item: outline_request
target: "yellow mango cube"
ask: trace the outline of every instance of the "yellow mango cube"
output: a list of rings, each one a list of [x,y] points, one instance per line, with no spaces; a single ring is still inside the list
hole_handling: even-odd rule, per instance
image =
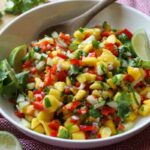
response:
[[[44,129],[42,125],[40,125],[35,128],[33,130],[39,133],[43,133],[44,134],[45,133]]]
[[[150,113],[150,105],[143,104],[140,108],[138,112],[139,112],[140,115],[145,116],[149,115]]]
[[[82,61],[84,66],[95,66],[97,61],[98,60],[94,57],[85,57]]]
[[[66,84],[69,86],[73,85],[72,84],[70,79],[69,78],[68,76],[66,79]]]
[[[39,121],[43,121],[48,122],[52,119],[53,115],[52,117],[52,113],[50,113],[46,110],[42,110],[44,111],[40,111],[37,116],[37,118]]]
[[[52,130],[53,129],[49,129],[51,128],[49,127],[47,122],[41,121],[41,123],[43,127],[46,134],[47,135],[49,136]]]
[[[99,131],[99,135],[100,134],[102,138],[106,138],[111,136],[112,132],[110,128],[108,127],[102,126]]]
[[[62,64],[62,70],[68,71],[70,67],[70,62],[68,61],[63,61]]]
[[[96,75],[94,74],[89,73],[85,73],[87,83],[88,82],[94,82],[96,78]]]
[[[54,112],[61,106],[61,102],[57,99],[56,98],[55,96],[51,95],[46,95],[44,98],[43,102],[45,107],[46,107],[44,102],[46,101],[44,100],[48,100],[50,104],[50,106],[46,109],[50,112]]]
[[[99,82],[97,81],[95,81],[90,87],[90,89],[95,90],[100,90],[102,88]]]
[[[33,117],[34,116],[29,115],[25,115],[25,119],[30,122],[32,121]]]
[[[85,36],[83,33],[78,30],[76,31],[75,31],[73,35],[76,39],[81,40],[83,40]]]
[[[145,105],[150,105],[150,99],[146,100],[143,102]]]
[[[88,93],[84,90],[79,90],[74,97],[74,100],[80,100],[78,101],[82,100],[86,95]]]
[[[40,122],[37,118],[33,118],[31,122],[31,129],[33,129],[37,127],[39,124],[40,126]]]
[[[49,94],[55,96],[57,98],[55,99],[61,100],[61,92],[60,91],[53,88],[51,88]]]
[[[80,129],[78,125],[72,125],[70,129],[69,130],[69,131],[71,134],[76,132],[80,131]]]
[[[64,82],[56,82],[54,85],[55,88],[61,92],[63,92],[66,85]]]
[[[32,91],[28,91],[28,97],[31,102],[34,96],[34,95]]]
[[[134,112],[130,112],[128,116],[127,118],[126,116],[126,121],[131,122],[135,121],[137,118],[137,114]]]
[[[114,122],[110,119],[111,120],[107,120],[104,124],[106,126],[110,128],[112,133],[110,134],[115,135],[117,133],[116,128]]]
[[[78,82],[82,83],[86,82],[86,75],[85,74],[81,74],[76,77],[76,78]]]
[[[111,78],[107,79],[107,82],[112,89],[116,89],[117,87],[113,82]]]
[[[86,138],[85,134],[83,133],[85,132],[79,131],[72,134],[72,139],[75,140],[85,140]]]
[[[127,70],[128,74],[132,76],[133,77],[135,81],[139,81],[143,79],[145,75],[144,70],[140,68],[136,68],[134,67],[128,66]]]
[[[93,45],[91,44],[87,44],[83,47],[83,51],[87,53],[89,53],[89,51],[93,49]]]
[[[99,91],[97,90],[93,90],[92,95],[98,97],[102,96],[101,95]]]

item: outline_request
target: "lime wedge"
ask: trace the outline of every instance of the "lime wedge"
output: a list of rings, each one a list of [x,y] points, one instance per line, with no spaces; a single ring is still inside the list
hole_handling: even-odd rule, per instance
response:
[[[19,46],[13,49],[10,54],[8,58],[8,60],[9,64],[13,67],[16,72],[20,72],[21,70],[22,64],[22,60],[26,53],[27,47],[26,45],[23,45]]]
[[[144,29],[140,29],[136,31],[133,36],[131,41],[132,43],[133,48],[136,54],[143,60],[150,60],[150,47],[148,38],[146,32],[145,33]]]
[[[19,142],[16,137],[12,134],[8,133],[10,132],[0,131],[0,150],[22,150],[22,148]]]

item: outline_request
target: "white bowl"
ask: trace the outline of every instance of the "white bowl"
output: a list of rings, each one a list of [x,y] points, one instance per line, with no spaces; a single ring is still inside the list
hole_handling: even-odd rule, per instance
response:
[[[69,1],[66,1],[47,4],[34,9],[20,16],[3,29],[0,34],[0,48],[1,52],[0,59],[7,57],[11,49],[18,45],[24,44],[25,43],[29,43],[36,38],[37,34],[44,29],[50,25],[66,20],[82,13],[86,10],[93,6],[98,1],[93,1],[89,0],[85,1],[78,1],[73,0]],[[140,118],[132,129],[124,133],[110,137],[111,138],[87,140],[83,141],[79,140],[76,141],[51,137],[40,134],[26,128],[21,125],[19,119],[15,116],[13,106],[7,100],[0,98],[0,107],[1,107],[0,111],[3,116],[7,119],[21,131],[27,135],[33,138],[42,142],[58,146],[70,148],[89,148],[108,145],[119,142],[132,136],[140,131],[150,123],[150,116],[144,118]],[[130,7],[121,5],[122,4],[115,3],[103,11],[98,14],[89,24],[92,25],[105,21],[108,21],[113,27],[118,28],[122,28],[126,27],[132,31],[134,31],[140,28],[144,28],[148,34],[150,39],[150,18],[142,13]]]

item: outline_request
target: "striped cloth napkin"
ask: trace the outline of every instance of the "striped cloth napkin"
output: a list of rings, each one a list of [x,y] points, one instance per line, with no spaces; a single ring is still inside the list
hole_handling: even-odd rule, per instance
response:
[[[24,150],[66,150],[66,148],[60,148],[42,143],[32,139],[25,135],[19,131],[11,124],[4,118],[0,115],[0,130],[7,131],[11,132],[13,134],[18,138]],[[105,147],[100,148],[96,148],[90,149],[88,150],[150,150],[150,127],[147,128],[147,129],[135,136],[127,140],[120,143]],[[120,3],[126,4],[139,10],[145,13],[150,16],[150,0],[119,0]],[[54,1],[56,0],[52,0]],[[1,150],[1,147],[0,149]]]

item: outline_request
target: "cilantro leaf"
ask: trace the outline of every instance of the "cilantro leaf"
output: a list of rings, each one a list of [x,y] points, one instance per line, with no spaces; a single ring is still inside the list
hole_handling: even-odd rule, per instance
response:
[[[79,67],[78,67],[75,65],[71,65],[69,72],[70,75],[77,75],[80,71]]]
[[[101,117],[101,115],[99,111],[93,108],[89,110],[89,115],[95,118]]]
[[[8,73],[1,70],[0,71],[0,82],[1,82],[7,78]]]
[[[100,42],[95,40],[93,42],[92,40],[92,44],[94,48],[98,49],[99,47]]]

